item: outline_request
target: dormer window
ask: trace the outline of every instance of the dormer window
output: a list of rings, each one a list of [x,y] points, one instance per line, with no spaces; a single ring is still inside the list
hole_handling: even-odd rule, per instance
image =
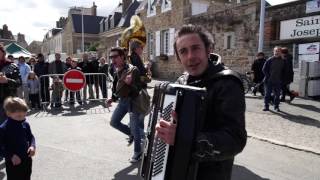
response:
[[[156,15],[156,4],[157,0],[148,0],[148,3],[147,16],[148,17]]]
[[[171,10],[171,0],[162,0],[161,11],[161,12],[165,12]]]

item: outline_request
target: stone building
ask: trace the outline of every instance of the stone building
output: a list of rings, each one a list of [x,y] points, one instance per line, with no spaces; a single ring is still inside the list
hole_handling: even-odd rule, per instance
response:
[[[148,34],[145,58],[153,62],[152,68],[154,77],[169,79],[174,79],[182,73],[182,68],[174,55],[173,44],[175,31],[179,29],[183,24],[198,24],[204,26],[213,36],[215,44],[214,51],[222,56],[224,64],[238,71],[242,72],[246,71],[253,60],[257,49],[258,27],[259,23],[258,18],[258,11],[259,4],[257,0],[235,1],[225,1],[193,0],[195,1],[179,0],[174,1],[166,0],[160,1],[148,0],[144,0],[137,13],[139,13],[145,25]]]
[[[82,50],[82,34],[84,38],[84,47],[83,47],[85,51],[91,46],[99,42],[99,22],[104,18],[97,15],[97,6],[93,3],[92,7],[88,8],[82,7],[71,7],[68,12],[68,18],[60,17],[56,23],[56,27],[48,31],[44,38],[42,48],[42,53],[47,54],[51,54],[57,52],[61,53],[65,53],[69,55],[79,54]],[[82,17],[83,19],[83,31],[82,28]]]
[[[6,24],[4,24],[2,29],[0,29],[0,43],[4,45],[7,45],[13,42],[15,42],[19,44],[21,46],[25,48],[28,46],[28,45],[25,39],[25,35],[20,33],[19,32],[16,36],[11,33],[13,32],[11,32]]]
[[[62,37],[62,47],[63,51],[70,55],[75,54],[82,52],[82,15],[78,14],[71,14],[68,18],[68,20],[66,25],[63,30]],[[92,45],[98,42],[99,42],[99,22],[104,18],[100,16],[84,15],[83,16],[83,25],[84,47],[84,51],[85,51]]]
[[[274,46],[283,46],[288,47],[291,53],[293,53],[295,63],[296,68],[298,64],[298,45],[300,44],[316,42],[320,42],[320,18],[319,14],[320,10],[320,6],[317,10],[308,12],[307,6],[308,2],[318,2],[314,1],[301,0],[269,7],[266,10],[265,26],[264,47],[264,51],[271,55]]]
[[[32,41],[28,46],[26,49],[30,52],[30,53],[35,54],[41,53],[42,42],[38,41]]]
[[[301,96],[320,96],[320,55],[320,14],[319,16],[320,8],[320,0],[301,0],[270,7],[266,8],[265,29],[265,33],[264,50],[267,54],[272,55],[272,51],[275,46],[287,47],[293,56],[294,77],[294,81],[289,88],[299,91]],[[317,61],[311,65],[306,66],[305,61],[310,62]],[[307,73],[310,69],[314,69],[312,75]]]
[[[140,4],[140,2],[136,0],[124,0],[120,3],[119,3],[117,7],[101,21],[100,22],[100,34],[99,32],[100,41],[98,49],[99,56],[106,56],[112,46],[113,47],[119,46],[119,39],[121,35],[121,34],[126,28],[130,26],[130,20],[133,15],[136,14],[136,11]]]
[[[12,32],[9,30],[7,25],[5,23],[2,28],[1,30],[0,28],[0,43],[4,45],[10,44],[12,42],[16,42],[16,41],[13,35],[12,36]]]
[[[211,2],[206,12],[196,15],[188,14],[185,19],[185,22],[202,25],[212,34],[214,41],[214,52],[220,54],[222,57],[222,62],[232,69],[242,73],[249,70],[257,52],[258,35],[259,25],[259,18],[260,4],[255,0],[248,0],[243,2],[227,3]]]
[[[152,70],[153,76],[161,78],[170,79],[174,78],[181,74],[183,70],[177,61],[174,55],[174,50],[173,46],[174,40],[174,35],[177,28],[181,27],[184,21],[184,12],[186,9],[185,1],[179,0],[165,0],[161,1],[151,0],[144,0],[136,12],[141,15],[140,16],[145,26],[147,33],[147,43],[144,50],[145,54],[144,59],[152,62]]]

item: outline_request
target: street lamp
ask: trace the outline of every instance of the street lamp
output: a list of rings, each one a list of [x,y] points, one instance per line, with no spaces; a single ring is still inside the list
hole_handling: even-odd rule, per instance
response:
[[[259,35],[259,39],[258,52],[263,52],[263,48],[264,34],[264,24],[265,20],[264,22],[265,18],[265,0],[261,0],[260,15],[260,20]]]
[[[83,9],[81,9],[82,21],[82,46],[81,44],[82,48],[82,52],[84,53],[84,27],[83,14]]]

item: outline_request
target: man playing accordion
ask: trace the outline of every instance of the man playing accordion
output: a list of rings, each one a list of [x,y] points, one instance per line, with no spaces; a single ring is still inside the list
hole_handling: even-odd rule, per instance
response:
[[[234,156],[242,151],[246,143],[245,116],[245,104],[244,93],[241,81],[233,71],[229,70],[221,64],[212,60],[217,58],[217,55],[210,54],[213,42],[209,35],[201,26],[185,25],[177,32],[174,47],[177,58],[187,73],[181,76],[177,82],[181,84],[189,85],[199,87],[205,87],[208,93],[207,106],[207,111],[205,117],[204,124],[200,132],[196,138],[195,147],[195,152],[193,152],[193,159],[198,162],[198,168],[196,176],[196,180],[227,180],[231,179],[232,168],[234,160]],[[164,142],[173,146],[175,145],[175,134],[178,123],[179,114],[173,112],[172,114],[174,121],[170,122],[161,119],[156,126],[157,136]]]

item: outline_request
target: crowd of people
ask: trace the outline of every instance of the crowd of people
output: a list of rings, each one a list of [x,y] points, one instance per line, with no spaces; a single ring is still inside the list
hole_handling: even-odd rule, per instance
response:
[[[280,102],[285,102],[286,95],[290,97],[289,102],[290,102],[297,96],[293,92],[289,90],[289,86],[293,81],[294,76],[293,67],[292,56],[286,47],[280,47],[276,46],[273,51],[273,56],[266,60],[265,55],[262,51],[257,54],[257,58],[252,65],[251,70],[253,71],[254,77],[253,81],[256,83],[255,89],[252,91],[255,97],[258,90],[264,98],[264,107],[263,111],[269,111],[269,106],[270,104],[274,105],[274,110],[279,112],[280,110],[279,106]]]
[[[10,66],[14,67],[17,73],[16,77],[17,83],[16,89],[5,95],[5,97],[14,95],[24,99],[31,108],[40,109],[41,105],[49,105],[53,108],[58,108],[62,106],[62,97],[64,97],[64,102],[68,102],[71,106],[75,104],[74,94],[76,97],[79,106],[91,99],[106,99],[108,93],[107,84],[110,80],[114,70],[112,70],[113,66],[109,66],[104,57],[99,59],[93,58],[89,59],[89,55],[85,52],[82,56],[82,61],[78,63],[78,59],[69,56],[64,60],[61,59],[61,54],[55,52],[55,60],[51,62],[46,62],[44,55],[40,53],[35,57],[27,59],[21,55],[16,62],[12,55],[5,56],[6,54],[3,47],[0,48],[2,53],[0,62],[6,62],[2,65],[10,64]],[[99,73],[101,74],[90,75],[86,75],[86,84],[81,92],[69,92],[69,90],[65,89],[62,83],[63,74],[68,71],[75,69],[81,71],[84,73]],[[3,73],[4,76],[10,76],[11,72]],[[4,71],[0,65],[2,73]]]

